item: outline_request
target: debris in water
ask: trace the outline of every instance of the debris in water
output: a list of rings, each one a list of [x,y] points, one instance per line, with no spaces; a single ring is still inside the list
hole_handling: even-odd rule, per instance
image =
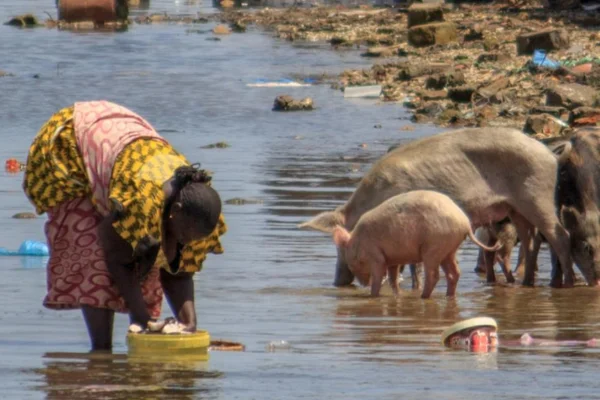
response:
[[[266,351],[268,352],[272,352],[291,349],[291,346],[287,341],[283,340],[279,340],[277,341],[273,341],[269,342],[266,346]]]

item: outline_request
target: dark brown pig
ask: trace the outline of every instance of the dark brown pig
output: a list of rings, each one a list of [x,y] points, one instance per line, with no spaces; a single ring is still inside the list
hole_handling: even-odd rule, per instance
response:
[[[424,262],[425,282],[421,297],[429,298],[439,279],[439,267],[443,268],[447,281],[447,296],[454,296],[460,275],[456,254],[462,242],[469,236],[474,243],[488,251],[497,251],[501,245],[491,248],[486,247],[475,238],[468,217],[447,195],[432,191],[417,190],[394,196],[373,209],[363,214],[351,232],[340,226],[336,227],[333,232],[333,238],[340,252],[344,254],[350,270],[363,286],[371,285],[371,296],[378,296],[383,278],[387,273],[389,282],[394,294],[398,294],[398,273],[399,265]]]
[[[573,259],[581,271],[588,284],[597,286],[600,278],[600,130],[596,128],[587,129],[578,131],[561,147],[556,147],[555,152],[559,154],[558,186],[556,192],[556,198],[563,224],[570,234],[570,246]],[[563,264],[553,255],[552,259],[556,269],[561,269]]]
[[[500,263],[507,282],[511,284],[515,282],[511,269],[511,258],[513,249],[518,241],[518,237],[516,229],[508,217],[502,221],[496,222],[486,227],[480,227],[475,233],[479,241],[485,244],[489,244],[499,242],[504,246],[497,251],[493,252],[489,252],[482,249],[479,250],[477,266],[474,272],[482,273],[486,273],[488,269],[493,269],[496,262]],[[515,272],[524,261],[522,247],[519,250],[518,264]]]
[[[446,194],[464,210],[475,228],[501,220],[509,216],[516,227],[525,253],[526,271],[523,285],[534,285],[537,253],[533,252],[532,239],[534,227],[538,228],[555,251],[565,269],[565,286],[572,286],[574,279],[570,254],[568,234],[560,222],[555,209],[554,196],[557,180],[558,158],[543,144],[515,129],[486,127],[457,130],[446,132],[410,142],[391,151],[378,160],[366,174],[349,200],[335,210],[322,213],[298,227],[330,232],[339,224],[351,231],[362,215],[392,196],[414,190],[434,190]],[[348,267],[343,255],[339,253],[334,283],[337,286],[349,285],[354,278]],[[562,276],[557,269],[552,280],[552,286],[561,286]]]

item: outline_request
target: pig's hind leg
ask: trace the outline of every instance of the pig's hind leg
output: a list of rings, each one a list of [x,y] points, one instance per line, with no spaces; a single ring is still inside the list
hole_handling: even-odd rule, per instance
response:
[[[454,296],[456,291],[457,285],[460,275],[460,269],[456,258],[456,254],[457,250],[456,250],[450,254],[441,262],[441,266],[445,274],[447,282],[447,289],[446,296],[450,297]]]
[[[398,297],[399,291],[398,280],[398,276],[400,267],[399,265],[395,265],[393,266],[388,266],[387,271],[388,278],[388,282],[391,288],[394,295]]]
[[[435,260],[431,259],[425,259],[424,262],[425,277],[425,281],[422,293],[421,298],[425,299],[430,297],[433,290],[437,284],[439,277],[440,262],[439,259]]]

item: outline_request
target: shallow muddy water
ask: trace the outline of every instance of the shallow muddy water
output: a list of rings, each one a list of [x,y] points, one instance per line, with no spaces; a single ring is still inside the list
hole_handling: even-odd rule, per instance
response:
[[[281,79],[296,73],[338,72],[345,68],[369,65],[355,52],[330,52],[327,45],[293,45],[257,31],[222,37],[221,42],[207,41],[212,24],[196,25],[135,25],[124,33],[73,33],[46,29],[22,30],[0,25],[0,69],[15,75],[0,79],[3,100],[0,104],[0,162],[12,156],[24,160],[31,139],[52,112],[79,100],[104,99],[118,102],[140,113],[192,161],[199,161],[214,173],[214,184],[225,201],[235,197],[260,199],[260,204],[224,205],[229,231],[223,238],[225,254],[208,258],[203,271],[196,276],[199,325],[214,337],[238,341],[248,346],[244,353],[211,352],[208,362],[129,360],[125,340],[127,317],[117,316],[113,356],[87,356],[88,338],[79,311],[56,312],[42,308],[45,285],[44,259],[0,257],[0,386],[3,398],[19,399],[136,398],[194,399],[290,399],[294,398],[367,399],[429,398],[452,399],[498,398],[503,399],[597,398],[600,385],[597,375],[600,351],[590,348],[528,348],[504,345],[493,355],[448,350],[439,344],[442,329],[461,319],[484,315],[497,318],[501,342],[516,339],[526,332],[543,339],[587,339],[599,336],[600,291],[581,287],[570,290],[549,290],[549,257],[544,249],[540,261],[539,286],[534,289],[485,285],[485,278],[472,273],[477,253],[475,247],[467,241],[459,254],[463,272],[455,299],[446,299],[443,278],[428,301],[411,290],[407,271],[398,300],[386,288],[381,299],[368,299],[366,288],[332,288],[336,252],[329,236],[297,230],[294,225],[319,211],[332,208],[346,200],[360,177],[389,145],[436,132],[432,127],[418,126],[412,131],[400,129],[409,123],[400,106],[365,100],[344,100],[341,93],[323,85],[299,88],[259,88],[246,86],[259,78]],[[12,220],[13,213],[33,210],[20,189],[22,176],[0,173],[0,247],[15,248],[25,239],[43,240],[44,217],[32,220]],[[33,12],[43,19],[45,9],[55,17],[54,0],[5,0],[0,6],[0,21],[22,12]],[[297,97],[312,96],[318,109],[304,113],[273,113],[270,108],[276,95],[286,93]],[[152,0],[148,10],[132,10],[136,13],[163,11],[176,13],[215,12],[211,4],[190,1]],[[267,353],[267,343],[285,339],[292,348]],[[205,145],[223,140],[232,145],[225,149],[201,149]]]

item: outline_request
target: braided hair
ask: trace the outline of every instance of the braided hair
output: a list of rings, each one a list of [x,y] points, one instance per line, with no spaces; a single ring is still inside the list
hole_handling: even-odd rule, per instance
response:
[[[200,169],[200,164],[191,164],[193,165],[181,166],[175,170],[173,179],[174,195],[172,199],[178,198],[178,200],[181,204],[181,211],[195,226],[202,234],[209,235],[216,228],[221,211],[221,200],[218,194],[210,185],[211,177],[206,170]]]

